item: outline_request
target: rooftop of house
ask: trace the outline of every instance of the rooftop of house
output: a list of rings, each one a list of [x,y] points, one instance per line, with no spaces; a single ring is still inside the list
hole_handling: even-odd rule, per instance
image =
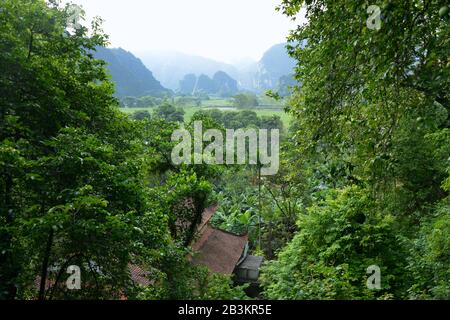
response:
[[[257,270],[259,269],[264,259],[262,256],[255,256],[249,255],[245,257],[245,259],[239,265],[239,267],[240,269]]]
[[[192,245],[193,250],[196,252],[191,258],[192,264],[205,266],[212,272],[224,274],[232,274],[236,266],[241,258],[248,240],[248,235],[238,235],[217,229],[210,225],[209,221],[216,211],[217,207],[211,207],[206,210],[203,217],[202,222],[199,226],[197,239]]]
[[[209,222],[217,210],[217,205],[206,209],[203,215],[202,220],[197,229],[197,235],[192,247],[195,253],[190,258],[192,264],[206,266],[211,272],[231,275],[239,263],[239,267],[254,260],[249,260],[245,249],[248,242],[248,235],[238,235],[214,228]],[[152,285],[153,281],[151,279],[150,273],[141,266],[130,264],[128,266],[132,280],[139,285],[146,286]],[[46,284],[46,290],[50,289],[54,283],[51,279],[47,279]],[[40,282],[40,278],[38,275],[35,280],[35,286],[38,290]],[[64,280],[59,284],[64,286]]]

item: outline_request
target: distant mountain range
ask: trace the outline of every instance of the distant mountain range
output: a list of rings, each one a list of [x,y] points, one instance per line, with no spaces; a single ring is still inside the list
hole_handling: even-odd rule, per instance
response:
[[[282,80],[287,76],[292,76],[297,62],[287,54],[286,43],[282,43],[274,46],[264,53],[263,57],[257,64],[256,71],[253,75],[253,82],[251,86],[258,91],[262,91],[272,89],[277,89],[280,85]]]
[[[248,58],[236,62],[234,65],[217,61],[199,56],[190,55],[177,52],[149,52],[141,53],[140,56],[143,62],[154,74],[157,79],[165,86],[175,91],[187,91],[179,87],[181,83],[185,83],[184,79],[186,75],[199,77],[202,75],[212,78],[219,71],[223,71],[232,78],[237,80],[239,89],[251,91],[259,93],[269,89],[277,89],[280,85],[280,78],[292,75],[295,64],[295,60],[288,55],[285,42],[274,46],[264,53],[263,58],[259,61],[252,61]],[[202,76],[202,80],[207,79]]]
[[[179,82],[188,74],[192,74],[199,75],[203,74],[209,77],[213,77],[216,72],[221,71],[225,72],[232,77],[236,78],[238,74],[238,70],[232,65],[199,56],[191,55],[178,52],[168,52],[157,51],[153,52],[138,53],[143,62],[154,74],[157,79],[166,87],[175,91],[179,89]]]
[[[288,94],[287,86],[296,84],[292,77],[296,61],[288,55],[285,42],[274,46],[265,52],[261,60],[257,62],[246,59],[233,65],[198,56],[189,55],[176,52],[158,52],[144,53],[140,55],[142,61],[130,52],[121,48],[113,49],[98,47],[94,57],[107,61],[107,66],[116,85],[116,97],[133,96],[137,97],[146,95],[159,96],[170,94],[174,91],[184,94],[202,93],[229,96],[236,94],[239,90],[243,90],[261,93],[267,90],[278,90],[284,94]]]
[[[182,94],[186,94],[193,95],[201,93],[218,95],[224,97],[229,97],[234,95],[238,93],[238,84],[236,80],[232,78],[226,73],[222,71],[217,71],[214,75],[212,79],[208,76],[202,73],[198,78],[195,74],[187,74],[180,82],[178,91]]]
[[[136,57],[131,53],[121,48],[113,49],[98,47],[93,57],[106,61],[108,69],[116,86],[116,96],[120,98],[122,97],[131,96],[137,97],[150,95],[155,96],[160,96],[171,93],[171,91],[165,88],[156,80],[151,71],[147,69],[145,65]]]

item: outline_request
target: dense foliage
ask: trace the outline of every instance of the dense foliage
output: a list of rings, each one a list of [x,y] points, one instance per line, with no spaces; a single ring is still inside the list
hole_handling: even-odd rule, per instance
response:
[[[186,257],[189,252],[187,247],[210,192],[210,184],[191,170],[172,169],[165,153],[173,126],[169,121],[183,121],[182,115],[163,105],[158,111],[154,122],[133,121],[118,110],[118,103],[113,96],[114,89],[105,70],[105,62],[94,59],[92,52],[106,44],[107,39],[100,29],[100,20],[93,21],[90,34],[85,27],[74,29],[67,25],[70,12],[68,7],[61,8],[56,1],[30,0],[24,1],[4,0],[0,9],[0,148],[0,295],[1,299],[112,298],[197,298],[243,297],[242,289],[230,288],[230,279],[206,275],[188,264]],[[67,290],[65,282],[68,265],[78,265],[81,269],[84,290]],[[130,265],[138,265],[148,270],[153,292],[144,291],[131,277]],[[176,218],[193,219],[187,230],[172,230]],[[183,209],[181,203],[192,202],[192,208]],[[202,290],[198,292],[191,289],[195,282]],[[156,179],[161,180],[157,186],[152,183]]]
[[[448,246],[450,242],[448,219],[448,186],[450,143],[449,128],[449,85],[450,79],[448,14],[442,14],[446,1],[385,1],[381,8],[381,30],[368,29],[367,2],[343,1],[307,1],[285,0],[279,9],[289,16],[295,16],[304,5],[308,22],[290,33],[291,55],[297,59],[296,78],[303,86],[296,89],[290,103],[290,111],[298,117],[293,128],[295,133],[289,157],[304,176],[293,181],[301,187],[302,208],[297,221],[298,232],[291,241],[265,269],[263,280],[266,296],[270,298],[317,299],[341,298],[350,299],[385,298],[431,298],[448,299],[450,295]],[[381,268],[381,290],[368,291],[365,285],[365,268],[373,263]],[[306,46],[297,45],[306,41]]]
[[[218,109],[209,109],[207,110],[201,110],[196,112],[193,117],[204,116],[210,118],[215,121],[218,125],[222,125],[224,128],[231,129],[250,128],[273,129],[277,129],[283,131],[284,127],[282,122],[279,116],[275,115],[271,116],[263,116],[259,117],[257,113],[251,110],[231,111],[222,111]]]
[[[289,49],[292,59],[278,62],[284,67],[295,59],[295,82],[286,70],[276,76],[282,92],[269,94],[275,97],[290,95],[287,108],[294,118],[290,128],[284,128],[279,116],[260,116],[252,110],[228,111],[209,109],[198,111],[185,123],[183,109],[175,105],[201,104],[200,96],[190,96],[197,85],[225,96],[235,95],[236,82],[223,72],[214,77],[187,75],[184,80],[187,97],[146,96],[117,99],[105,62],[95,58],[94,52],[108,44],[99,19],[94,20],[90,29],[69,26],[70,6],[61,7],[59,1],[29,0],[2,0],[0,12],[0,299],[247,299],[243,287],[234,285],[230,277],[214,274],[189,262],[192,243],[206,207],[217,205],[217,212],[210,222],[214,227],[238,234],[249,234],[249,252],[267,258],[261,274],[262,299],[450,299],[450,228],[450,117],[449,14],[444,0],[385,1],[381,6],[381,29],[368,28],[367,1],[317,1],[283,0],[279,10],[294,18],[303,5],[309,21],[291,32]],[[261,176],[261,165],[173,165],[170,154],[177,143],[170,138],[175,129],[184,128],[193,135],[195,121],[202,121],[203,129],[265,128],[281,130],[280,169],[275,176]],[[71,264],[81,267],[84,290],[68,290],[65,285],[66,271]],[[239,94],[233,98],[237,107],[247,109],[260,103],[254,94]],[[367,267],[376,265],[381,271],[381,288],[367,287]],[[128,116],[119,110],[119,105],[131,107],[155,107],[151,112],[144,110]],[[131,270],[137,266],[145,271],[146,286],[134,279]],[[282,48],[277,46],[263,59],[274,66]]]

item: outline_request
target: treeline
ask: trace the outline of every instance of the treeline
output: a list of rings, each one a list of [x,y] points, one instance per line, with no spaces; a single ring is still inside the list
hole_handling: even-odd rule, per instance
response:
[[[266,116],[260,116],[255,112],[250,110],[232,111],[222,111],[218,109],[207,109],[197,111],[193,114],[192,119],[199,119],[206,118],[214,121],[216,126],[219,128],[234,129],[247,128],[249,127],[265,129],[277,129],[283,132],[284,130],[284,125],[280,117],[276,115]],[[140,120],[156,118],[163,119],[170,122],[177,122],[182,123],[184,120],[184,116],[185,112],[182,108],[176,107],[168,103],[164,103],[151,112],[144,110],[136,111],[131,114],[131,118],[135,120]]]
[[[260,116],[255,112],[250,110],[232,111],[223,111],[216,109],[211,109],[209,110],[202,110],[198,111],[194,114],[194,118],[198,117],[205,116],[212,119],[225,128],[230,129],[236,129],[251,127],[266,129],[277,129],[283,132],[283,123],[280,117],[276,115],[266,116]]]

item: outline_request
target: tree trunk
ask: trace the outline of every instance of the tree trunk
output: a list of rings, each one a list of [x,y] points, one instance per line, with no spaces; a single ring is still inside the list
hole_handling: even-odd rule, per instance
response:
[[[45,287],[47,279],[48,265],[53,239],[54,232],[52,228],[51,227],[49,234],[46,247],[45,250],[44,255],[41,272],[41,277],[39,293],[38,298],[40,300],[45,300]]]
[[[19,270],[18,266],[15,266],[13,254],[11,251],[12,245],[12,236],[9,230],[5,228],[0,234],[0,240],[5,253],[0,253],[0,298],[7,300],[14,300],[16,295],[17,289],[15,284],[15,280],[19,274]],[[13,223],[12,204],[11,196],[13,184],[13,180],[11,174],[7,173],[5,175],[5,186],[3,203],[5,211],[6,228]]]

